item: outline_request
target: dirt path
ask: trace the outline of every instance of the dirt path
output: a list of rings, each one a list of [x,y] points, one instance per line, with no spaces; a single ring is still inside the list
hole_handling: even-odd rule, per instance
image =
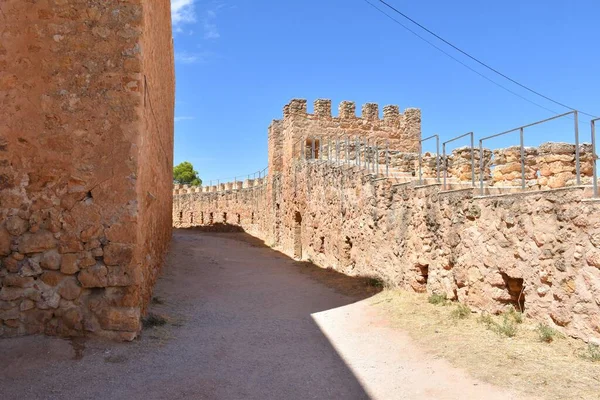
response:
[[[151,311],[167,317],[168,324],[146,329],[141,339],[129,344],[116,344],[94,340],[74,341],[42,337],[27,337],[0,341],[0,398],[5,399],[91,399],[100,398],[123,399],[485,399],[517,399],[515,395],[475,380],[441,360],[431,357],[415,346],[405,334],[389,327],[387,321],[370,306],[368,298],[375,291],[366,287],[365,282],[298,263],[257,243],[241,233],[212,234],[176,230],[167,265],[155,291],[156,300]]]

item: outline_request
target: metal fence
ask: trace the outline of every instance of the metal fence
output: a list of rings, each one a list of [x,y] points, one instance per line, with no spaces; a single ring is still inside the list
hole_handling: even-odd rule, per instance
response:
[[[483,142],[489,139],[519,131],[520,137],[520,152],[521,174],[521,188],[525,190],[525,161],[524,132],[525,128],[531,127],[537,125],[573,114],[574,116],[575,153],[576,169],[576,178],[578,186],[581,182],[580,175],[579,135],[578,126],[578,111],[571,111],[566,113],[518,127],[507,131],[485,137],[479,140],[480,161],[480,194],[484,196],[484,186],[483,181],[484,171]],[[592,122],[592,132],[594,128]],[[592,141],[593,139],[593,132],[592,134]]]
[[[385,161],[385,177],[390,175],[390,157],[389,141],[385,139],[385,147],[381,144],[381,139],[370,139],[342,134],[340,135],[306,136],[299,139],[293,143],[293,158],[299,157],[302,161],[317,161],[324,160],[340,165],[340,163],[353,165],[372,173],[379,175],[380,163],[380,150],[383,150]],[[479,175],[480,193],[484,196],[485,161],[483,143],[487,140],[519,131],[520,160],[521,168],[521,188],[526,189],[525,154],[524,135],[525,129],[534,126],[571,115],[574,117],[575,163],[577,186],[581,183],[578,111],[574,110],[479,139]],[[448,166],[448,160],[446,150],[448,144],[466,137],[470,138],[471,183],[475,188],[475,159],[474,132],[469,132],[450,139],[442,143],[443,179],[443,190],[447,190]],[[434,138],[436,142],[436,181],[440,184],[440,139],[438,133],[419,140],[418,169],[418,181],[421,186],[423,182],[423,143]],[[599,197],[597,179],[596,123],[600,118],[590,120],[593,164],[593,194],[595,198]],[[232,177],[234,182],[246,176],[248,180],[265,179],[269,173],[268,167],[250,174]],[[220,190],[220,183],[223,179],[217,181],[217,190]],[[323,151],[325,137],[327,150]],[[279,160],[282,156],[278,156],[273,161]],[[351,146],[354,153],[351,159]],[[301,149],[296,149],[299,144]],[[214,183],[211,179],[210,186]]]
[[[443,181],[443,189],[446,190],[447,172],[448,164],[446,156],[446,144],[450,143],[467,136],[470,136],[471,161],[472,186],[475,187],[475,179],[474,156],[474,132],[469,132],[462,135],[453,138],[447,141],[442,143],[443,153],[444,168]]]
[[[419,184],[422,185],[422,143],[435,137],[436,141],[436,179],[439,184],[440,180],[440,176],[439,153],[439,135],[435,134],[430,136],[419,141],[419,155],[418,162],[419,180]]]
[[[590,121],[591,127],[591,141],[592,151],[593,173],[593,197],[596,198],[598,197],[597,170],[597,162],[596,143],[595,126],[597,121],[600,121],[600,118],[597,118]]]

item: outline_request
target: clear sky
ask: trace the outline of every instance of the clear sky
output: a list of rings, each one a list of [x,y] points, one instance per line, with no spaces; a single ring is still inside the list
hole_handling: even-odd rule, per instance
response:
[[[313,99],[332,98],[334,115],[341,100],[356,101],[358,111],[362,103],[375,102],[381,105],[396,104],[402,109],[416,106],[422,110],[422,136],[439,133],[443,140],[472,130],[478,138],[551,116],[551,112],[524,101],[487,81],[430,46],[385,17],[362,0],[222,0],[171,0],[173,9],[177,86],[176,91],[175,163],[191,161],[205,182],[242,175],[267,167],[267,128],[271,120],[281,118],[283,106],[292,98],[306,98],[311,112]],[[516,80],[558,101],[595,115],[600,115],[599,32],[600,0],[455,0],[386,0],[391,4],[454,44]],[[454,56],[495,81],[545,107],[561,113],[568,110],[538,97],[493,74],[413,26],[416,30]],[[545,141],[573,141],[573,119],[526,131],[526,145],[536,145]],[[490,148],[518,144],[518,134],[490,141]],[[589,117],[581,115],[580,134],[583,141],[590,141]]]

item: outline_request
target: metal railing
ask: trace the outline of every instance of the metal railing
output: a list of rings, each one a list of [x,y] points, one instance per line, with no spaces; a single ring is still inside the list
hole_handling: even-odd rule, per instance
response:
[[[591,128],[591,142],[592,150],[593,184],[593,197],[596,198],[598,197],[597,170],[597,164],[596,143],[595,126],[597,121],[600,121],[600,118],[590,120]]]
[[[430,136],[419,141],[419,156],[418,160],[419,176],[419,184],[422,185],[422,143],[430,139],[435,138],[436,140],[436,179],[439,184],[440,180],[439,149],[439,134],[435,134]]]
[[[530,127],[573,114],[574,118],[575,148],[576,174],[577,185],[581,183],[580,176],[579,140],[578,121],[578,112],[575,110],[569,112],[515,128],[507,131],[485,137],[479,140],[480,161],[480,194],[484,196],[484,186],[483,182],[484,172],[483,142],[486,140],[511,133],[519,131],[520,135],[521,188],[525,190],[525,162],[524,139],[524,129]]]
[[[375,138],[374,143],[370,143],[368,138],[352,137],[346,134],[339,135],[313,136],[302,137],[293,143],[294,159],[298,153],[303,161],[312,160],[326,160],[330,162],[352,164],[371,173],[379,174],[379,161],[380,139]],[[490,139],[519,131],[520,138],[521,188],[525,189],[526,183],[524,133],[524,129],[573,114],[574,120],[576,177],[577,186],[581,184],[578,111],[574,110],[562,114],[479,139],[479,153],[480,193],[484,195],[485,160],[483,142]],[[448,166],[448,161],[446,152],[447,144],[468,136],[470,137],[471,169],[471,183],[475,188],[475,161],[474,132],[469,132],[450,139],[442,143],[443,177],[443,190],[447,190]],[[418,169],[418,181],[421,186],[423,182],[423,142],[436,138],[436,181],[440,183],[440,164],[439,149],[440,139],[438,133],[419,140]],[[596,123],[600,118],[590,120],[591,126],[592,154],[593,162],[593,197],[598,198],[597,169],[596,136],[595,138]],[[385,141],[385,174],[388,178],[390,171],[390,158],[389,140]],[[248,181],[252,175],[252,180],[268,178],[268,167],[247,175]],[[354,146],[354,159],[350,159],[350,146]],[[325,136],[327,149],[326,154],[323,153],[323,140]],[[238,179],[245,175],[233,177],[235,187]],[[217,191],[221,191],[220,184],[221,180],[217,180]],[[297,153],[296,149],[298,144],[302,145]],[[283,157],[279,155],[275,160]]]
[[[442,143],[443,153],[444,168],[443,183],[443,190],[446,190],[447,173],[448,165],[446,154],[446,144],[457,140],[470,135],[471,151],[471,164],[472,186],[475,187],[475,180],[474,157],[474,132],[469,132],[462,135],[453,138],[447,141]]]
[[[370,173],[379,174],[380,166],[379,160],[380,140],[376,138],[373,143],[366,139],[359,136],[351,137],[348,135],[339,135],[337,136],[327,136],[324,140],[324,136],[311,136],[303,137],[294,144],[294,154],[296,154],[295,145],[301,142],[300,155],[300,159],[312,161],[319,160],[324,160],[338,164],[342,161],[346,164],[353,164],[361,169],[365,169]],[[390,163],[389,140],[385,141],[385,174],[389,177]],[[345,158],[341,158],[342,152],[340,147],[344,146]],[[354,157],[351,159],[350,147],[353,147]],[[326,142],[327,150],[323,151],[323,143]],[[308,147],[310,153],[305,151]]]

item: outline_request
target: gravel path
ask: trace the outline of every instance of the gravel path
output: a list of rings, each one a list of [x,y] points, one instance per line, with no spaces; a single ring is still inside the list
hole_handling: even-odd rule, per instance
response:
[[[365,282],[295,262],[241,233],[218,234],[179,230],[175,232],[169,259],[155,291],[156,300],[150,311],[167,318],[167,325],[145,329],[140,340],[124,344],[89,339],[72,341],[38,336],[0,340],[0,399],[11,399],[251,399],[517,399],[510,393],[477,381],[417,348],[405,334],[389,327],[385,319],[370,303]]]

